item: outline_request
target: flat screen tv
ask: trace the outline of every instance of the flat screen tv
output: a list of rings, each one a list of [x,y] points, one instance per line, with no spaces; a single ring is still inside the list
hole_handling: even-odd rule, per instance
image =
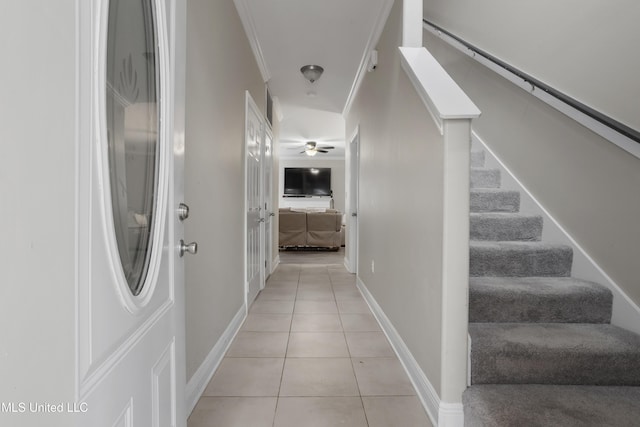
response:
[[[331,185],[331,168],[285,168],[284,173],[284,196],[332,196]]]

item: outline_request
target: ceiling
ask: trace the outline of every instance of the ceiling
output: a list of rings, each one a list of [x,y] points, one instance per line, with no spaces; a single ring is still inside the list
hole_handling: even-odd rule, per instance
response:
[[[304,144],[308,141],[316,141],[319,148],[329,145],[336,147],[327,153],[318,153],[313,159],[332,158],[344,158],[345,154],[344,131],[344,120],[342,114],[289,105],[280,125],[280,158],[308,158],[306,154],[302,153]]]
[[[317,1],[295,0],[235,0],[236,5],[262,73],[273,96],[277,99],[283,118],[280,128],[281,157],[307,156],[289,149],[292,143],[300,145],[310,139],[321,144],[326,141],[337,148],[329,155],[333,157],[344,156],[344,124],[342,113],[349,100],[356,81],[365,73],[369,52],[375,45],[387,16],[393,0],[327,0]],[[321,65],[325,71],[318,81],[311,83],[302,76],[300,68],[306,64]],[[330,154],[317,154],[316,159]]]

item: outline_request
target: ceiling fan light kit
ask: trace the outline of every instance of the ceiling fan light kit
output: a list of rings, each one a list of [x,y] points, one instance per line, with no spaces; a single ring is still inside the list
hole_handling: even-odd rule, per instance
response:
[[[316,65],[304,65],[300,70],[304,77],[312,83],[313,83],[320,78],[324,71],[323,67]]]
[[[335,146],[325,145],[320,145],[315,141],[308,141],[301,144],[301,145],[289,147],[289,149],[298,149],[302,148],[304,150],[299,152],[301,154],[305,154],[309,156],[314,156],[318,153],[322,153],[325,154],[330,152],[328,151],[336,148]]]
[[[314,141],[309,141],[305,143],[305,149],[303,152],[307,154],[309,156],[315,156],[318,152],[316,147],[317,143]]]

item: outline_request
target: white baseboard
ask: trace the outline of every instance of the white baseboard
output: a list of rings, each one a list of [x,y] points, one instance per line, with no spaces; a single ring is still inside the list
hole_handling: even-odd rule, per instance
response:
[[[273,274],[280,263],[280,258],[278,254],[275,259],[272,263],[272,268],[270,274]]]
[[[587,252],[544,207],[501,160],[474,131],[472,135],[472,144],[482,148],[487,152],[486,161],[490,162],[489,167],[499,167],[503,172],[503,187],[521,191],[521,211],[525,213],[542,215],[544,224],[543,239],[548,242],[565,244],[573,248],[573,261],[572,276],[583,280],[587,280],[599,283],[610,289],[613,295],[613,313],[611,323],[615,325],[631,331],[640,334],[640,308],[620,287],[595,261]]]
[[[346,256],[344,259],[344,266],[347,271],[351,273],[353,273],[353,271],[351,269],[351,265],[349,260]]]
[[[453,404],[441,402],[439,396],[427,377],[422,370],[397,331],[360,278],[357,277],[357,285],[403,366],[416,391],[418,397],[431,421],[434,426],[463,427],[464,422],[462,404],[458,403]]]
[[[438,427],[464,427],[463,403],[448,403],[440,402],[439,408],[438,421]]]
[[[187,415],[192,412],[210,380],[220,364],[232,341],[241,327],[247,312],[245,305],[243,305],[234,317],[220,338],[197,370],[187,384],[185,392],[186,396],[186,405]]]

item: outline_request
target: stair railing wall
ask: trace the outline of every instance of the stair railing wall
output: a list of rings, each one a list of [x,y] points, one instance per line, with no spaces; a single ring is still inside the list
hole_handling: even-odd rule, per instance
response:
[[[448,410],[455,411],[467,383],[467,346],[469,250],[469,178],[471,131],[471,123],[481,112],[425,48],[400,47],[402,66],[443,137],[444,150],[443,187],[442,272],[441,389],[439,419],[446,419]]]
[[[423,27],[452,46],[518,86],[529,93],[564,114],[636,157],[640,158],[640,132],[586,105],[526,73],[478,48],[444,29],[426,20],[423,20]]]
[[[504,75],[486,67],[469,54],[447,42],[445,37],[424,29],[424,43],[445,68],[484,111],[482,118],[473,122],[474,134],[485,142],[501,162],[515,174],[526,190],[554,219],[545,220],[545,235],[555,228],[565,230],[548,236],[555,242],[574,246],[574,264],[572,274],[579,278],[605,284],[615,293],[612,324],[636,331],[639,327],[640,287],[637,280],[637,255],[639,248],[640,230],[637,226],[640,203],[638,198],[625,196],[637,193],[637,183],[640,176],[640,158],[622,149],[537,97],[533,96],[519,84]],[[559,227],[551,227],[556,222]]]
[[[521,203],[520,212],[527,214],[538,214],[542,216],[544,225],[542,240],[568,245],[573,248],[573,262],[572,275],[578,278],[602,284],[609,288],[613,294],[612,324],[634,332],[640,335],[640,307],[624,291],[571,235],[518,178],[514,172],[506,165],[480,136],[472,131],[472,147],[475,143],[476,148],[482,148],[486,153],[486,162],[489,167],[501,170],[503,188],[520,192]]]

